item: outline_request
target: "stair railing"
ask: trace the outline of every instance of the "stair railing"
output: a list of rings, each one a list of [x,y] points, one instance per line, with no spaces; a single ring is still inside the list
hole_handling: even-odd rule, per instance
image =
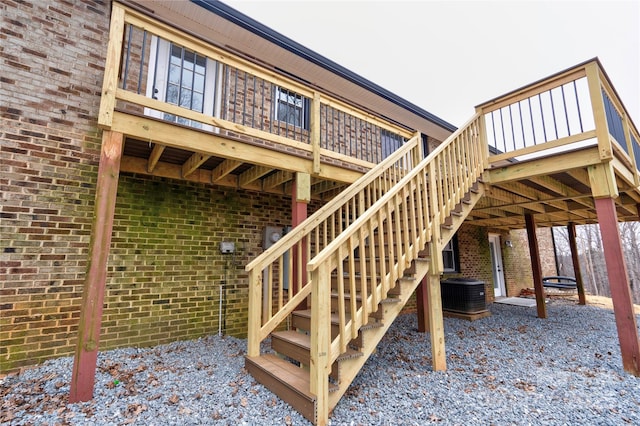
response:
[[[302,262],[303,256],[292,256],[293,253],[306,253],[306,258],[310,259],[325,248],[338,235],[379,199],[423,159],[421,137],[418,133],[401,147],[368,172],[250,263],[245,268],[249,274],[248,329],[248,356],[258,356],[260,352],[260,343],[288,317],[310,294],[309,276]],[[294,293],[294,283],[300,283],[299,288]],[[293,262],[297,262],[297,268],[293,268]],[[289,286],[285,290],[287,278]]]
[[[372,205],[307,264],[311,286],[311,393],[317,396],[318,418],[328,415],[328,377],[333,363],[341,353],[345,352],[350,341],[358,335],[358,330],[368,322],[369,314],[376,311],[378,303],[387,297],[389,291],[428,243],[432,243],[431,262],[440,262],[436,270],[441,270],[441,251],[446,242],[440,239],[440,227],[488,166],[488,152],[482,115],[476,114],[467,124],[452,135]],[[331,341],[331,311],[336,309],[339,320],[339,334]],[[337,300],[332,308],[332,298],[337,292]],[[357,292],[360,300],[355,298]]]

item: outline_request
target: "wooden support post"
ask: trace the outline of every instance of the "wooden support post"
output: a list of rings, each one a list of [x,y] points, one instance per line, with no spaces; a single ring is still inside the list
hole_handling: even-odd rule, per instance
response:
[[[292,226],[296,227],[307,219],[307,207],[310,200],[310,175],[305,173],[296,173],[294,183],[292,187]],[[291,281],[294,296],[307,282],[307,270],[306,266],[308,261],[307,249],[308,241],[306,237],[301,240],[301,245],[294,246],[292,250],[292,260],[293,264]],[[298,309],[306,309],[306,300],[298,306]]]
[[[107,263],[111,242],[121,157],[123,148],[123,134],[104,130],[102,138],[102,147],[98,172],[93,224],[90,244],[89,259],[85,279],[80,317],[79,321],[77,342],[70,388],[69,402],[90,401],[93,397],[93,391],[100,333],[106,278]]]
[[[432,367],[434,371],[442,371],[446,370],[446,358],[444,332],[444,325],[442,309],[442,305],[440,283],[440,275],[430,275],[428,279],[427,291],[428,307],[428,322],[430,330],[430,338],[432,349]]]
[[[547,318],[545,299],[545,293],[542,281],[542,270],[539,252],[539,248],[536,231],[535,217],[530,213],[526,213],[525,218],[527,234],[529,243],[530,259],[532,267],[534,286],[536,298],[537,312],[539,318]]]
[[[428,332],[430,328],[429,325],[429,311],[428,292],[429,280],[428,275],[426,275],[421,281],[416,290],[417,311],[418,323],[418,332]]]
[[[640,376],[640,343],[631,294],[630,285],[625,262],[622,243],[619,232],[614,198],[595,198],[595,204],[602,240],[609,283],[620,346],[624,370],[636,376]]]
[[[568,234],[572,260],[578,293],[579,301],[579,305],[586,305],[586,299],[583,280],[580,267],[578,250],[577,246],[576,235],[576,228],[575,223],[570,222],[568,225]]]

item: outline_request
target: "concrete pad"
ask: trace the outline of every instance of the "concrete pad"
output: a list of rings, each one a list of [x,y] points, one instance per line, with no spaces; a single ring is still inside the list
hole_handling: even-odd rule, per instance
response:
[[[503,298],[495,299],[495,303],[500,303],[518,306],[531,307],[536,307],[536,301],[535,299],[516,297],[507,297]]]

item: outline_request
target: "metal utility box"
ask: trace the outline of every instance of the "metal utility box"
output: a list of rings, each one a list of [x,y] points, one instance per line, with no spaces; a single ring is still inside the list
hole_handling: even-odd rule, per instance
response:
[[[465,313],[475,313],[482,312],[487,310],[485,292],[485,282],[470,278],[452,278],[441,281],[441,293],[443,310]]]

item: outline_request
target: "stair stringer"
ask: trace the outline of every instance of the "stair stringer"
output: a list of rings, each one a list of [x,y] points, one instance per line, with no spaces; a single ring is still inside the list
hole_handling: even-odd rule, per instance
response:
[[[453,220],[448,227],[441,230],[441,237],[443,246],[447,244],[453,237],[460,227],[464,222],[480,199],[485,195],[486,185],[480,181],[476,181],[477,186],[474,190],[467,193],[468,197],[464,202],[460,203],[462,210],[458,216],[452,215],[449,217]]]
[[[337,390],[329,393],[329,409],[333,410],[366,362],[373,353],[379,343],[402,310],[421,281],[427,274],[429,270],[430,261],[427,259],[415,259],[415,273],[409,277],[403,277],[399,279],[396,285],[401,286],[400,293],[396,296],[399,300],[395,303],[385,303],[381,304],[379,309],[383,309],[383,326],[362,331],[368,334],[365,340],[365,347],[359,349],[363,356],[342,361],[340,379]]]

